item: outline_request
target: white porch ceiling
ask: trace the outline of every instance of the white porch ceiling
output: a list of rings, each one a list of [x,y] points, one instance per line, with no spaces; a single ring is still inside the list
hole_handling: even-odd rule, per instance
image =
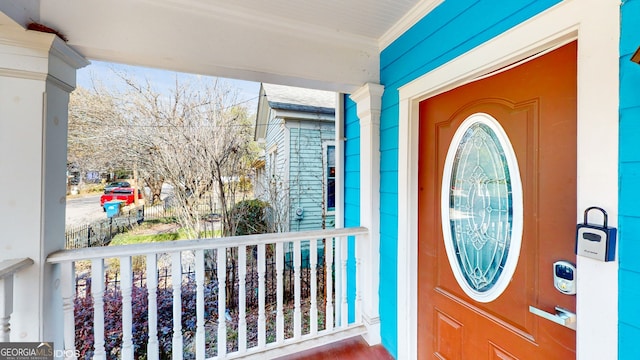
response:
[[[379,83],[379,51],[443,0],[155,0],[60,0],[50,1],[28,0],[17,2],[10,0],[0,0],[0,11],[22,26],[32,20],[57,30],[68,38],[68,44],[90,60],[99,60],[247,80],[315,88],[327,90],[351,92],[367,82]],[[5,21],[0,16],[0,35]]]

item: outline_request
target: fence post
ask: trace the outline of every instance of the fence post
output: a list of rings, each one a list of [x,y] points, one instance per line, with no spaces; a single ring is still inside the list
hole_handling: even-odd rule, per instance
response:
[[[143,222],[144,220],[145,214],[144,216],[145,210],[145,205],[142,205],[142,208],[137,210],[137,223],[139,224]]]

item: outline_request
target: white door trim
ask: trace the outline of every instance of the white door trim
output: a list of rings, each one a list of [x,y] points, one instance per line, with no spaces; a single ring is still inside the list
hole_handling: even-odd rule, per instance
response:
[[[417,289],[418,159],[419,101],[457,87],[531,56],[578,39],[578,122],[577,207],[576,222],[581,222],[582,212],[586,207],[596,205],[608,210],[610,226],[617,226],[618,208],[618,130],[619,77],[618,73],[620,20],[619,15],[619,0],[565,0],[559,4],[413,81],[399,88],[399,108],[398,255],[398,359],[417,359]],[[610,301],[617,298],[618,290],[617,281],[618,261],[608,263],[577,257],[577,298],[577,354],[579,359],[617,359],[617,306]]]

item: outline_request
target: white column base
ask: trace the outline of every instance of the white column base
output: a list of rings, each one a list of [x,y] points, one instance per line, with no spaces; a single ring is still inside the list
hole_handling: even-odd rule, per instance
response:
[[[362,316],[363,323],[368,331],[364,334],[362,336],[367,342],[370,346],[377,345],[381,343],[380,327],[380,320],[379,316],[370,318],[364,314]]]

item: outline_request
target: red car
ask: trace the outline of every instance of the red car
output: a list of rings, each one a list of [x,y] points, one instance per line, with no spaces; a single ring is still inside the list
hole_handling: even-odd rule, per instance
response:
[[[116,200],[120,200],[124,202],[124,206],[134,203],[135,199],[135,190],[130,187],[117,187],[112,189],[107,193],[103,194],[100,199],[100,203],[101,207],[105,210],[104,205],[107,202]],[[142,198],[141,194],[138,190],[138,199]]]

